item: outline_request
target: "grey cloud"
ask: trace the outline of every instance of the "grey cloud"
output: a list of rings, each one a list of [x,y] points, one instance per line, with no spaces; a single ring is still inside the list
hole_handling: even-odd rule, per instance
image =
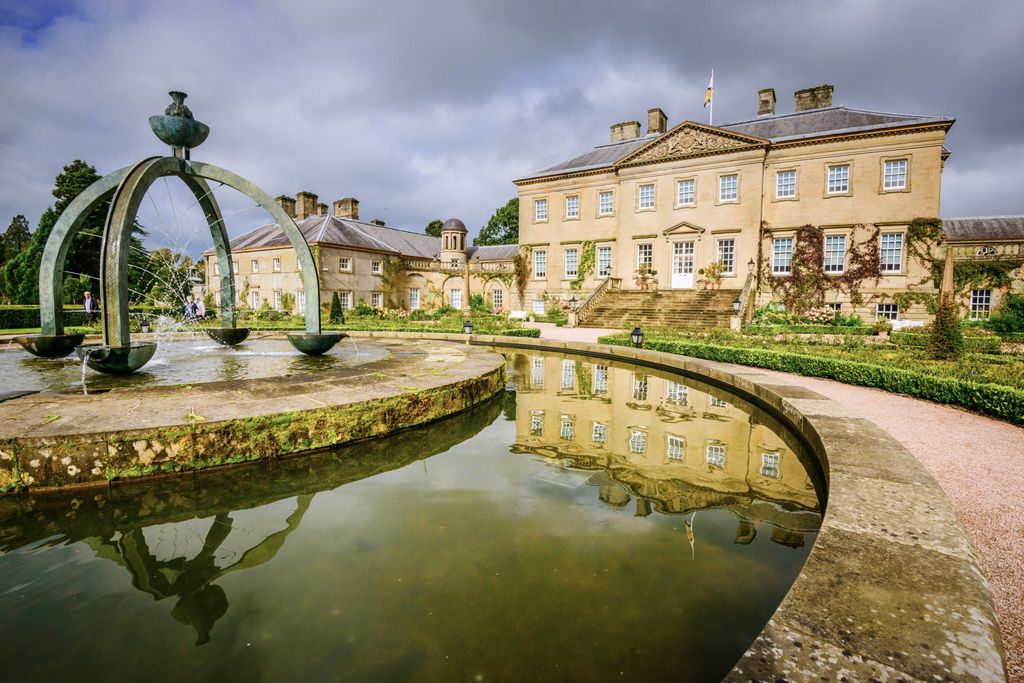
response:
[[[0,14],[0,83],[6,101],[0,126],[0,220],[24,212],[34,222],[47,204],[53,177],[71,158],[86,158],[104,173],[162,149],[146,128],[146,117],[165,107],[167,89],[186,89],[196,115],[214,127],[210,139],[195,155],[249,176],[273,194],[312,189],[326,202],[347,194],[360,198],[364,217],[386,217],[390,224],[418,229],[434,217],[460,216],[474,230],[515,192],[511,180],[603,141],[612,122],[644,118],[647,107],[662,106],[673,122],[706,117],[700,99],[711,67],[716,69],[715,121],[745,119],[755,112],[757,88],[776,87],[780,111],[792,110],[792,90],[823,82],[836,83],[836,103],[866,108],[957,117],[947,145],[953,152],[944,176],[943,213],[952,215],[1024,212],[1016,180],[1024,173],[1023,69],[1024,7],[1014,3],[902,2],[785,2],[677,3],[592,1],[519,3],[455,1],[383,3],[293,2],[222,3],[141,1],[122,4],[94,0],[57,7],[64,13],[47,22],[39,14]],[[257,217],[240,213],[232,231],[248,228]],[[225,196],[232,212],[245,203]]]

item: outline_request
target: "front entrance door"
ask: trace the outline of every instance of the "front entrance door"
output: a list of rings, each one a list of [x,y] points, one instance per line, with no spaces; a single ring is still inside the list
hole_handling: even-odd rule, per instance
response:
[[[672,279],[671,284],[672,288],[693,288],[694,284],[694,241],[673,242],[672,271]]]

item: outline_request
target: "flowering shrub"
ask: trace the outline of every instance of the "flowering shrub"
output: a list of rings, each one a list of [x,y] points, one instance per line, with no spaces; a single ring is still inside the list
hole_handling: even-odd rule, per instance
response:
[[[834,322],[835,318],[835,311],[828,307],[816,307],[807,311],[806,317],[810,323],[817,324],[829,324]]]

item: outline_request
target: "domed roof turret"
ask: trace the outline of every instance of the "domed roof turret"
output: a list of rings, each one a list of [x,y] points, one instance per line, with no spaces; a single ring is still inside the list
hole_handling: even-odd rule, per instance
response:
[[[446,231],[467,233],[468,231],[466,227],[462,221],[456,218],[450,218],[443,223],[442,231]]]

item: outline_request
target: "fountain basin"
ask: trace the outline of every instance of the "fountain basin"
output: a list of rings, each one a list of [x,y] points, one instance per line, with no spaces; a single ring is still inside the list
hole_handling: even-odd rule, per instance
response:
[[[18,343],[27,351],[36,356],[46,358],[60,358],[68,355],[83,342],[85,334],[46,335],[40,334],[33,334],[14,337],[14,341]]]
[[[207,125],[193,119],[179,116],[157,115],[149,117],[149,124],[152,130],[160,140],[173,147],[195,148],[203,143],[209,134],[210,129]]]
[[[208,336],[218,343],[227,346],[239,345],[249,336],[250,328],[208,328],[204,330]]]
[[[314,356],[318,356],[324,354],[332,348],[342,339],[348,337],[347,333],[339,332],[327,332],[318,334],[302,333],[298,333],[288,334],[288,339],[294,348],[307,355]]]
[[[115,375],[126,375],[134,372],[146,364],[155,354],[158,344],[154,342],[133,342],[127,346],[109,346],[101,344],[89,344],[76,346],[75,351],[80,359],[84,359],[89,367],[99,372]]]

